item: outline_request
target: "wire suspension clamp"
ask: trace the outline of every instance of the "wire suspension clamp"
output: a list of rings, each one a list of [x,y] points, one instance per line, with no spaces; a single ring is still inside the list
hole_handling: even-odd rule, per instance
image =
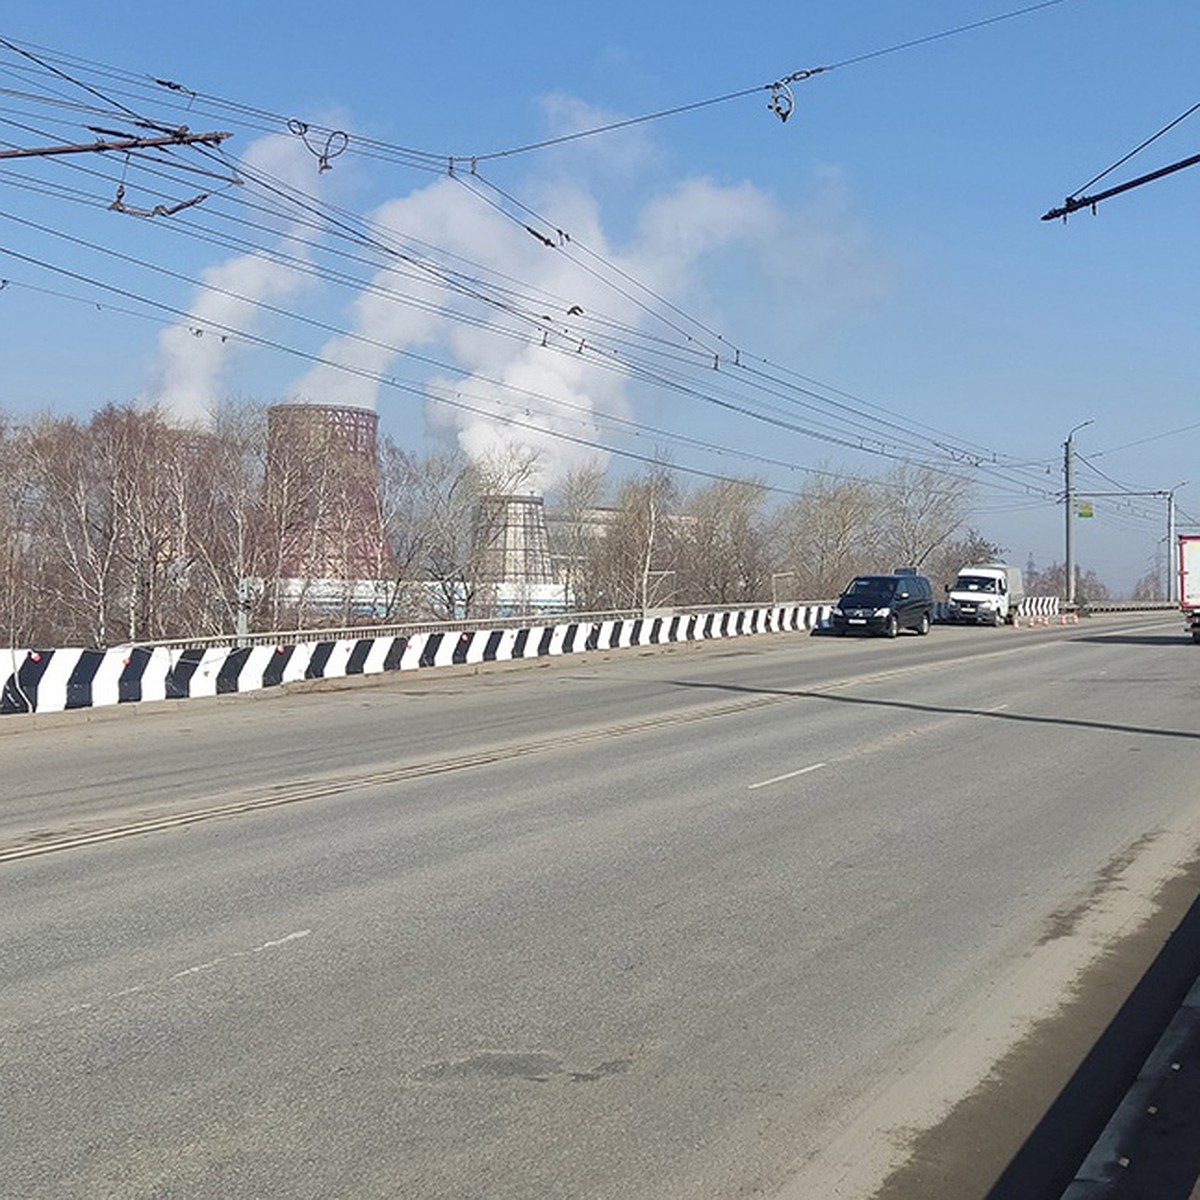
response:
[[[287,124],[288,131],[303,141],[307,149],[317,158],[320,174],[332,168],[331,160],[345,151],[349,143],[349,135],[341,130],[331,131],[326,138],[324,147],[319,149],[309,141],[310,125],[297,119],[290,119]]]
[[[786,122],[794,110],[795,102],[793,93],[787,82],[779,81],[771,85],[771,98],[767,107],[778,116],[781,122]]]
[[[827,66],[798,70],[770,84],[771,97],[768,107],[782,122],[786,122],[795,109],[795,99],[791,84],[805,81],[828,70]]]

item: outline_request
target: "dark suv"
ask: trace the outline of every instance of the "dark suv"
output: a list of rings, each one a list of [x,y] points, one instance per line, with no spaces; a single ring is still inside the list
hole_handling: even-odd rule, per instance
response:
[[[923,635],[928,633],[933,620],[934,606],[932,586],[928,578],[914,573],[897,572],[889,575],[862,575],[854,578],[832,609],[830,623],[834,632],[840,635],[860,631],[895,637],[901,629],[910,628]]]

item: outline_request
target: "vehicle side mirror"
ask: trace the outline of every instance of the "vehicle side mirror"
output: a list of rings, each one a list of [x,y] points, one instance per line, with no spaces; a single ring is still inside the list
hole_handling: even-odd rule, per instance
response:
[[[944,585],[944,589],[947,594],[951,591],[951,584],[947,583]]]

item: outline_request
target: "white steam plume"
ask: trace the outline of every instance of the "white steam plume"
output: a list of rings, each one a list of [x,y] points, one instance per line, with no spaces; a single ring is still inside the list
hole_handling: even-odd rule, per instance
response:
[[[252,332],[258,324],[258,303],[295,296],[306,284],[308,278],[297,269],[251,254],[243,254],[206,269],[201,277],[207,286],[197,292],[186,320],[161,332],[158,341],[158,352],[143,399],[159,404],[167,414],[185,422],[209,418],[220,398],[236,342],[221,335],[222,326]],[[281,184],[311,193],[317,176],[313,157],[298,138],[273,134],[252,143],[243,159],[248,170],[265,173]],[[280,231],[279,247],[294,257],[305,257],[312,234],[298,225]]]
[[[495,458],[511,445],[538,450],[540,476],[534,484],[545,490],[575,465],[598,458],[595,448],[566,441],[559,434],[590,441],[612,441],[587,418],[630,415],[629,382],[621,373],[601,367],[589,352],[564,353],[565,337],[544,346],[534,327],[451,290],[406,263],[383,268],[354,303],[352,336],[332,338],[320,351],[327,363],[308,371],[290,390],[297,400],[375,408],[383,395],[388,405],[410,405],[405,393],[381,385],[391,374],[428,389],[427,426],[453,432],[462,448],[477,459]],[[786,206],[750,183],[729,186],[694,177],[677,183],[644,205],[625,245],[612,244],[600,222],[599,205],[575,147],[570,176],[525,187],[533,208],[546,214],[578,244],[719,330],[733,317],[739,329],[809,336],[877,299],[885,287],[884,274],[834,176],[826,175],[806,204]],[[523,294],[556,298],[536,301],[535,317],[549,315],[556,328],[578,328],[584,343],[590,318],[649,329],[653,319],[634,297],[660,307],[626,282],[611,287],[486,204],[457,180],[443,179],[381,207],[371,218],[397,239],[437,247],[468,275],[477,263],[520,284]],[[558,123],[585,128],[597,115],[558,96],[550,106]],[[402,351],[416,349],[456,368],[429,379],[420,364],[403,364]],[[624,150],[643,167],[649,162],[652,148],[636,130]],[[601,162],[602,188],[619,174],[611,146],[590,164]],[[519,329],[524,337],[502,337],[495,326]],[[440,402],[437,397],[470,406],[474,412]]]
[[[587,415],[628,415],[627,383],[619,373],[597,366],[586,350],[573,354],[529,340],[505,338],[489,328],[450,318],[470,307],[470,302],[436,285],[386,269],[374,277],[375,288],[399,290],[423,307],[403,303],[371,290],[355,301],[354,337],[331,339],[320,355],[339,367],[320,366],[307,373],[292,389],[299,400],[376,407],[381,383],[402,350],[428,344],[428,354],[451,359],[463,374],[428,379],[430,395],[450,397],[483,412],[474,414],[433,400],[427,414],[432,427],[455,429],[460,445],[475,458],[493,456],[511,444],[538,450],[542,488],[551,484],[573,466],[596,457],[595,449],[564,441],[557,433],[589,440],[599,437]],[[635,327],[649,320],[643,309],[481,202],[453,180],[443,180],[381,208],[372,220],[396,233],[434,245],[524,283],[528,292],[562,298],[557,312],[539,301],[537,316],[550,315],[557,325],[572,324],[569,308]],[[624,253],[608,246],[592,197],[579,185],[563,185],[542,197],[542,205],[576,240],[658,293],[680,295],[706,252],[719,245],[762,239],[779,225],[772,200],[749,185],[729,189],[693,179],[647,207],[638,237]],[[490,322],[500,320],[493,310],[484,310]]]

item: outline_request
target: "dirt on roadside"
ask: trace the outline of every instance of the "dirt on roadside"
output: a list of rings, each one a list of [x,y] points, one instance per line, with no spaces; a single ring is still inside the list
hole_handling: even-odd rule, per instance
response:
[[[875,1200],[1058,1200],[1200,974],[1200,862],[1197,858],[1159,890],[1155,914],[1083,973],[1073,994],[1055,1015],[1041,1022],[997,1064],[987,1081],[954,1108],[945,1121],[915,1137],[907,1163],[892,1173],[875,1195]],[[1185,1108],[1159,1127],[1152,1141],[1166,1171],[1200,1170],[1200,1106]],[[1169,1193],[1138,1191],[1138,1196],[1188,1197],[1194,1181],[1175,1180]]]

